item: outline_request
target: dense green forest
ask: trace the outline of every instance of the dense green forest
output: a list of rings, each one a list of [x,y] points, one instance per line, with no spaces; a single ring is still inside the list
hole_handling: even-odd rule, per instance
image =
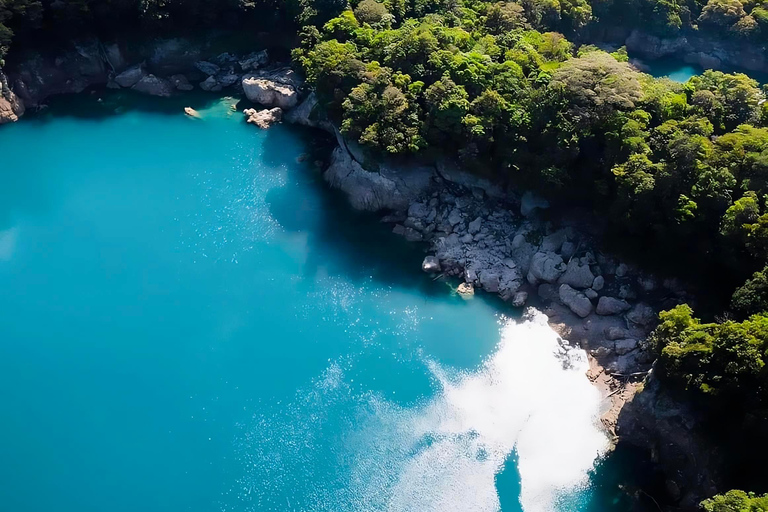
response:
[[[643,74],[631,66],[623,48],[609,53],[591,45],[570,43],[599,25],[639,26],[666,36],[685,31],[760,44],[768,38],[768,4],[735,0],[686,1],[652,0],[522,0],[518,3],[465,0],[319,0],[74,0],[0,0],[0,56],[13,41],[46,37],[69,37],[84,31],[110,34],[131,29],[162,30],[214,27],[279,27],[299,34],[293,58],[317,93],[322,108],[347,137],[358,141],[372,154],[400,158],[414,155],[449,154],[477,172],[534,189],[565,204],[585,204],[608,222],[610,236],[651,257],[667,261],[669,270],[687,269],[711,289],[726,296],[717,322],[701,322],[686,305],[664,313],[651,341],[659,353],[658,374],[671,390],[705,410],[713,430],[741,469],[732,475],[751,477],[750,483],[767,476],[758,470],[768,453],[761,440],[768,431],[768,105],[759,83],[745,75],[708,71],[681,84]],[[704,503],[706,511],[766,510],[765,499],[730,493]]]

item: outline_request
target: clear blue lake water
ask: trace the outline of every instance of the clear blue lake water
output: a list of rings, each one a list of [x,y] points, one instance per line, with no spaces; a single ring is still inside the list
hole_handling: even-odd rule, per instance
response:
[[[421,249],[393,235],[373,217],[356,213],[324,185],[313,161],[326,155],[318,134],[281,125],[263,132],[246,123],[230,99],[207,96],[155,101],[119,93],[58,99],[46,112],[0,129],[0,348],[0,510],[11,512],[182,511],[474,512],[608,511],[629,509],[616,487],[618,466],[596,465],[607,441],[595,425],[601,399],[584,375],[584,353],[561,346],[552,332],[538,321],[523,322],[498,300],[479,296],[466,301],[420,272]],[[203,119],[187,118],[180,109],[189,103],[199,109]]]

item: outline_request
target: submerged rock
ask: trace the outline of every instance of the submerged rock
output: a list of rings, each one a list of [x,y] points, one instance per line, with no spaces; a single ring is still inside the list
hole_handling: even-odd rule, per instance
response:
[[[457,289],[458,294],[464,297],[466,297],[474,295],[474,286],[470,283],[464,282],[459,285]]]

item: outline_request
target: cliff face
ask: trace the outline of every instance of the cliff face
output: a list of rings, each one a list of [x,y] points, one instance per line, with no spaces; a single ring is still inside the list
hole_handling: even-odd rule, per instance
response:
[[[667,501],[675,503],[675,510],[697,510],[700,501],[717,493],[720,489],[717,485],[721,478],[716,469],[723,466],[723,455],[718,448],[703,432],[701,419],[689,404],[679,401],[668,392],[652,373],[642,390],[626,403],[618,419],[617,431],[622,441],[645,450],[666,476]]]
[[[746,42],[740,42],[706,37],[693,33],[682,34],[674,37],[660,37],[638,29],[628,30],[620,26],[594,30],[589,35],[589,40],[601,40],[626,46],[631,55],[650,60],[666,57],[677,58],[687,63],[697,65],[704,69],[740,69],[747,71],[768,73],[768,59],[763,46]]]

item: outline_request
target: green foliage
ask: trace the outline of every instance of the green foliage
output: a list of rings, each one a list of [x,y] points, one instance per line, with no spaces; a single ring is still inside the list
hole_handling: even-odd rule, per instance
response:
[[[682,305],[660,314],[661,323],[648,338],[659,353],[657,366],[661,376],[675,385],[722,402],[731,401],[728,405],[733,407],[733,401],[760,404],[768,403],[768,382],[764,359],[768,343],[768,316],[756,315],[740,323],[730,321],[718,324],[703,324],[695,318],[690,306]]]
[[[764,512],[768,511],[768,494],[760,496],[753,493],[748,493],[738,490],[731,490],[724,494],[715,496],[702,502],[700,507],[706,512]]]
[[[768,266],[760,271],[754,273],[750,279],[743,285],[734,292],[731,303],[733,309],[744,317],[762,312],[768,311]]]

